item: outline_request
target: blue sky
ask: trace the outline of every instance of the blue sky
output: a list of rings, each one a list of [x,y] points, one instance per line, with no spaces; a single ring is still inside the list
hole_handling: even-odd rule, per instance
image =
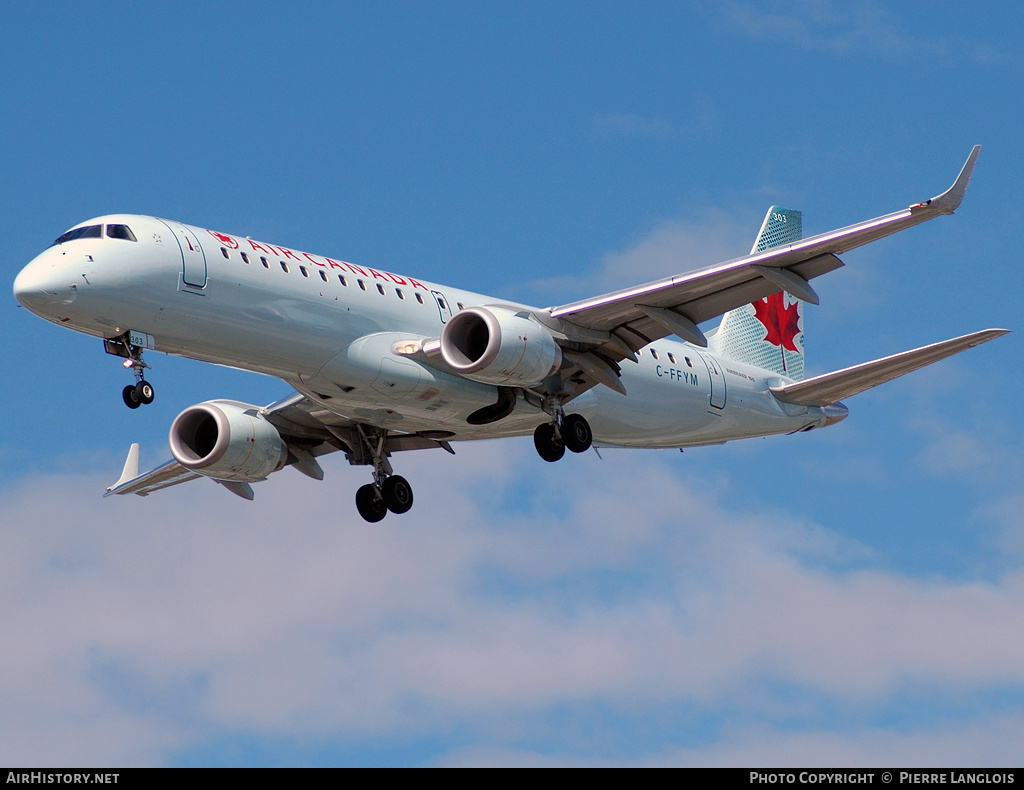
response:
[[[287,391],[273,379],[161,356],[151,358],[157,403],[132,413],[119,401],[127,373],[97,343],[34,318],[9,296],[1,308],[5,424],[0,444],[0,763],[56,765],[607,764],[756,765],[1020,765],[1024,735],[1024,433],[1020,331],[850,401],[851,417],[828,431],[676,452],[606,451],[545,465],[527,440],[459,446],[456,458],[417,452],[396,460],[417,491],[413,513],[370,527],[356,517],[351,498],[368,475],[331,456],[320,484],[287,469],[259,486],[250,505],[203,481],[143,499],[102,500],[132,440],[142,443],[144,464],[164,461],[168,425],[184,407],[215,396],[267,404]],[[154,214],[540,305],[556,304],[746,253],[769,204],[801,209],[807,234],[894,211],[946,189],[975,142],[985,147],[959,212],[844,256],[847,267],[815,282],[822,304],[805,315],[808,372],[819,373],[990,326],[1019,330],[1023,25],[1016,5],[790,3],[390,3],[29,5],[7,9],[0,35],[0,156],[7,280],[70,225],[113,210]]]

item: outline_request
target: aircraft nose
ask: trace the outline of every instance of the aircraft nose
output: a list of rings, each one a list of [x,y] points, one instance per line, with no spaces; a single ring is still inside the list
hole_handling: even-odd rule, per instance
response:
[[[38,265],[34,262],[24,268],[17,276],[14,282],[13,291],[16,298],[20,304],[33,312],[37,312],[56,299],[55,290],[47,290],[44,273]]]
[[[56,302],[68,303],[74,299],[74,293],[67,294],[71,287],[68,281],[67,274],[62,271],[45,251],[21,270],[13,283],[13,293],[20,304],[38,315],[45,316],[48,307]]]

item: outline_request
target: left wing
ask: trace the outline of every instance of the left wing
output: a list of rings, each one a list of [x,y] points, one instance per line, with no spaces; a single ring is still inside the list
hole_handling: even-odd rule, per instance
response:
[[[396,434],[386,431],[382,438],[379,429],[333,413],[300,393],[296,393],[259,410],[260,414],[277,429],[287,448],[288,455],[286,464],[315,479],[323,479],[323,471],[316,459],[331,452],[344,451],[351,465],[373,464],[370,442],[383,439],[382,449],[385,457],[393,452],[440,447],[455,454],[447,441],[430,439],[414,434]],[[145,496],[155,491],[206,476],[186,468],[175,459],[143,474],[139,475],[139,444],[132,444],[120,479],[108,488],[104,496],[131,494]],[[250,483],[210,478],[237,495],[250,500],[254,498]]]
[[[843,266],[837,255],[944,214],[952,214],[962,201],[981,148],[975,146],[953,185],[940,196],[881,217],[709,267],[549,309],[542,318],[560,328],[569,338],[587,342],[608,362],[628,358],[645,345],[673,333],[696,345],[707,347],[707,340],[697,324],[784,289],[800,299],[816,302],[817,298],[807,281]]]

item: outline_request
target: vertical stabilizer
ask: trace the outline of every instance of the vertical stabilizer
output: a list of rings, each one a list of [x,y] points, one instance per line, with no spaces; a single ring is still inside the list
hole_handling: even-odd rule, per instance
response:
[[[779,292],[766,298],[725,313],[717,332],[708,336],[710,348],[723,356],[781,374],[795,380],[802,380],[804,371],[803,302],[784,292]],[[767,213],[751,252],[755,253],[771,248],[793,243],[802,237],[801,212],[773,205]]]

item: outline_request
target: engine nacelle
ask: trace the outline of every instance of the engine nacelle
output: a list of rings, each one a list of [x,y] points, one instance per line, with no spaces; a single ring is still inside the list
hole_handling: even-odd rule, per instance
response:
[[[548,329],[534,320],[525,312],[519,312],[497,307],[471,307],[458,312],[449,320],[441,334],[441,355],[449,366],[468,378],[490,384],[531,387],[540,383],[560,367],[562,359],[561,351]]]
[[[193,472],[221,480],[252,482],[263,480],[271,473],[284,465],[287,459],[287,448],[276,428],[260,414],[258,407],[233,401],[215,400],[191,406],[178,415],[171,426],[169,440],[172,454],[176,461]]]

